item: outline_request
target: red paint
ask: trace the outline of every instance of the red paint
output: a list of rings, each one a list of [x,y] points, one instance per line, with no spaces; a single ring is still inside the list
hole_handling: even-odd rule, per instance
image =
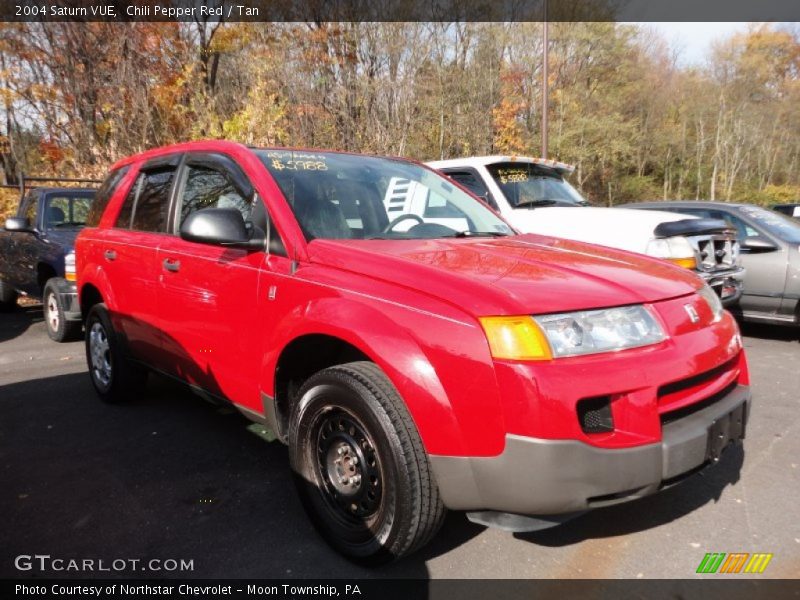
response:
[[[660,440],[659,413],[697,401],[733,380],[747,385],[749,376],[736,324],[728,312],[715,324],[709,309],[694,292],[702,282],[687,270],[635,254],[532,235],[511,238],[401,241],[321,240],[306,242],[289,206],[271,176],[248,148],[228,142],[208,141],[162,148],[120,161],[133,167],[109,204],[98,228],[83,230],[76,244],[79,289],[96,286],[114,316],[115,322],[155,366],[229,398],[232,402],[261,413],[260,393],[274,394],[275,366],[283,348],[302,335],[321,334],[337,337],[360,349],[386,372],[407,404],[428,451],[434,454],[488,456],[502,452],[506,433],[556,439],[577,439],[609,449],[650,443]],[[146,234],[112,229],[115,217],[140,164],[151,158],[186,150],[225,153],[238,163],[259,193],[298,267],[293,274],[289,258],[191,243],[168,234]],[[650,303],[670,336],[665,342],[647,348],[534,363],[492,361],[478,316],[550,313],[635,303]],[[612,434],[586,435],[580,429],[574,408],[579,399],[610,394],[616,429]],[[732,367],[718,378],[659,401],[659,387],[713,370],[727,363]],[[178,273],[161,270],[163,259],[181,260]],[[692,324],[684,307],[688,302],[696,308],[701,321]],[[126,260],[106,261],[104,250],[113,248]],[[275,299],[269,300],[269,287],[277,288]]]

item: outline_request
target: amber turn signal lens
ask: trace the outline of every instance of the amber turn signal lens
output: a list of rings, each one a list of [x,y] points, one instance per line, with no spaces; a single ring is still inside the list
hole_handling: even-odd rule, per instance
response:
[[[479,319],[486,335],[493,358],[513,360],[552,360],[552,353],[548,341],[539,327],[530,316],[499,316],[497,317],[483,317]]]
[[[697,263],[695,258],[670,258],[669,261],[676,265],[689,269],[693,270],[697,268]]]

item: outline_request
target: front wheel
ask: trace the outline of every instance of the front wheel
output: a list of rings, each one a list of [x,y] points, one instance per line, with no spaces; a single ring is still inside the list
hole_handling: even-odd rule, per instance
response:
[[[78,321],[70,321],[66,320],[64,312],[64,307],[60,296],[54,283],[50,280],[45,284],[43,296],[43,309],[47,332],[49,337],[56,342],[61,342],[70,341],[78,338],[81,330],[81,323]]]
[[[401,398],[387,377],[374,363],[355,362],[326,369],[312,376],[301,388],[290,418],[289,439],[290,461],[301,500],[315,527],[331,546],[355,562],[368,565],[382,564],[411,553],[428,542],[438,530],[444,518],[444,509],[422,442]]]
[[[101,303],[95,305],[90,309],[86,321],[85,347],[90,379],[97,393],[104,402],[115,403],[130,399],[134,392],[141,390],[146,381],[147,372],[133,363],[126,357],[119,337],[114,330],[106,305]]]

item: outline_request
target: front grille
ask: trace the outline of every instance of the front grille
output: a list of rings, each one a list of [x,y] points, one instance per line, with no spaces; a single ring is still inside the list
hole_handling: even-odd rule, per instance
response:
[[[733,381],[722,390],[703,400],[678,409],[661,414],[660,419],[662,426],[686,417],[710,406],[721,400],[735,389],[738,385],[738,381]]]
[[[734,368],[737,364],[739,359],[738,354],[737,356],[714,368],[697,375],[677,381],[660,386],[657,391],[659,402],[665,397],[670,395],[675,394],[711,381],[715,379]]]
[[[701,236],[691,236],[688,238],[694,247],[698,254],[698,269],[705,272],[711,272],[730,269],[735,266],[736,258],[738,251],[738,243],[732,236],[716,235],[705,235]]]

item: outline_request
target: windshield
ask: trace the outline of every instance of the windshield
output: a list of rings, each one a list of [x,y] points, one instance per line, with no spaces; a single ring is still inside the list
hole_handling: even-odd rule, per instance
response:
[[[780,213],[762,208],[757,206],[742,206],[739,210],[769,232],[787,243],[800,244],[800,223],[793,219]]]
[[[83,227],[86,221],[94,196],[94,192],[60,192],[55,194],[48,195],[46,201],[45,224],[47,229]]]
[[[531,163],[515,162],[488,164],[487,169],[503,193],[512,208],[534,208],[538,206],[588,206],[589,202],[556,171],[552,169]]]
[[[514,233],[503,221],[481,203],[451,184],[443,177],[423,167],[403,160],[325,152],[306,152],[283,150],[256,150],[257,155],[272,175],[289,203],[307,239],[427,239],[449,237],[488,236],[508,235]]]

